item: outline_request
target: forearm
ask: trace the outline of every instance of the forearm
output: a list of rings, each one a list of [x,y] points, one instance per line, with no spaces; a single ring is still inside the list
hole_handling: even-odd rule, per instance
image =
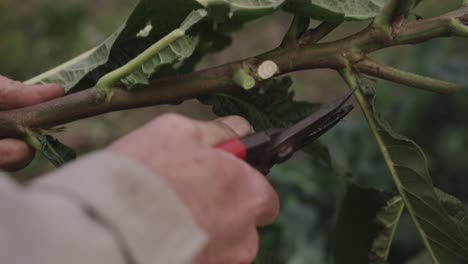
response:
[[[205,236],[195,223],[189,212],[174,193],[164,182],[141,165],[126,159],[101,152],[84,158],[23,188],[4,181],[0,186],[0,206],[3,212],[11,212],[4,216],[0,224],[0,255],[24,263],[189,263],[205,243]]]

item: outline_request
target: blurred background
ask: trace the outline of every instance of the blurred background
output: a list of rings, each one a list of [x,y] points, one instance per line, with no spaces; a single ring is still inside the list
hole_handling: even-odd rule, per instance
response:
[[[289,162],[274,169],[269,177],[280,194],[282,206],[282,213],[277,225],[261,231],[263,235],[261,256],[265,263],[288,263],[293,264],[332,263],[331,250],[335,217],[345,190],[345,179],[351,179],[359,184],[392,191],[394,187],[389,173],[361,114],[357,112],[321,139],[329,147],[332,159],[330,164],[299,154]],[[460,198],[465,204],[468,200],[468,165],[466,151],[468,147],[468,106],[467,102],[468,74],[468,40],[452,38],[436,40],[420,45],[393,48],[373,54],[377,61],[414,72],[456,82],[466,87],[458,95],[450,97],[430,93],[382,81],[378,82],[379,109],[396,130],[416,141],[425,151],[429,159],[430,169],[436,186]],[[26,0],[20,1],[0,0],[0,74],[19,80],[26,80],[63,62],[100,43],[122,23],[137,0]],[[174,111],[197,119],[209,119],[214,117],[209,108],[194,101],[189,101],[179,106],[163,106],[113,113],[69,124],[66,131],[58,135],[62,141],[78,150],[80,154],[99,149],[163,112]],[[261,53],[277,46],[288,26],[291,16],[283,12],[246,24],[242,30],[234,34],[233,44],[224,51],[205,58],[198,68],[205,68]],[[328,70],[315,70],[293,74],[294,86],[298,99],[316,102],[324,102],[344,93],[347,88],[336,73]],[[421,252],[422,246],[410,218],[406,214],[401,221],[391,255],[391,263],[430,263]],[[427,0],[414,13],[420,16],[428,17],[454,9],[460,3],[456,0],[447,0],[442,4],[436,0]],[[38,155],[30,167],[13,175],[20,180],[37,176],[53,169],[50,164]],[[352,22],[342,26],[327,39],[331,40],[352,33],[367,25],[362,22]]]

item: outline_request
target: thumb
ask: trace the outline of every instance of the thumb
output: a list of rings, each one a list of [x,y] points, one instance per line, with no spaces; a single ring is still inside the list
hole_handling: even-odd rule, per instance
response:
[[[202,142],[203,145],[210,146],[214,146],[218,144],[222,143],[232,138],[245,136],[251,132],[251,126],[247,120],[239,116],[229,116],[206,122],[200,122],[199,128],[204,136]]]
[[[24,107],[36,104],[54,99],[60,97],[64,94],[64,90],[61,86],[57,84],[35,85],[27,85],[19,82],[13,81],[0,75],[0,110],[12,109]]]

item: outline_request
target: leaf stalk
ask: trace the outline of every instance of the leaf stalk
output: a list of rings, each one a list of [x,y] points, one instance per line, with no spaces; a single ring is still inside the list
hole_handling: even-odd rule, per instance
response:
[[[137,70],[143,63],[151,59],[155,56],[161,51],[175,41],[185,35],[185,31],[181,29],[176,29],[170,33],[163,38],[158,41],[136,57],[123,66],[101,77],[98,81],[96,85],[97,92],[97,97],[98,101],[102,101],[104,99],[109,99],[112,95],[112,87],[121,79],[129,75],[133,72]]]

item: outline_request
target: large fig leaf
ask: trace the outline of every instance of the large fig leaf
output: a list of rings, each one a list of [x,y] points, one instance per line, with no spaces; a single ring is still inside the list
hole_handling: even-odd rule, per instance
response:
[[[360,20],[365,20],[377,16],[386,4],[388,0],[288,0],[285,5],[285,9],[296,14],[307,16],[317,20],[332,21],[339,21],[347,19]]]
[[[229,19],[233,19],[237,21],[244,21],[256,18],[273,12],[277,10],[286,0],[197,0],[200,4],[207,8],[210,13],[210,16],[214,17],[216,20],[221,21]]]
[[[336,264],[360,264],[364,263],[381,264],[386,263],[395,232],[404,207],[401,197],[384,192],[372,189],[365,188],[352,184],[348,184],[347,193],[341,205],[337,221],[333,248]]]
[[[81,79],[94,70],[107,62],[111,51],[111,49],[119,35],[122,31],[125,25],[123,25],[102,43],[96,47],[65,63],[51,70],[37,76],[25,82],[27,84],[38,84],[57,83],[61,85],[65,90],[67,92],[81,81]]]
[[[62,84],[68,93],[74,92],[94,86],[99,79],[105,74],[122,66],[175,29],[179,27],[192,11],[201,7],[196,1],[190,0],[163,0],[159,1],[147,0],[140,0],[125,24],[103,43],[97,47],[82,55],[50,71],[28,81],[26,83],[46,83],[58,81]],[[145,32],[149,25],[151,25],[152,30]]]
[[[441,195],[434,187],[428,171],[426,158],[423,152],[417,144],[411,140],[398,134],[385,122],[379,116],[375,108],[375,90],[364,86],[362,91],[357,91],[356,96],[364,112],[377,141],[398,190],[409,212],[434,263],[446,263],[457,264],[468,263],[468,229],[466,224],[461,220],[460,213],[461,208],[459,203],[455,203],[455,198]]]
[[[190,13],[203,7],[196,0],[162,0],[158,1],[146,0],[140,0],[125,24],[100,45],[70,61],[30,80],[26,83],[47,83],[58,82],[65,88],[66,92],[70,93],[93,87],[102,76],[126,64],[175,29],[179,27]],[[229,22],[225,22],[223,28],[238,28],[238,23],[276,10],[285,0],[268,0],[204,1],[199,1],[208,7],[213,17],[221,16],[225,14],[231,15]],[[148,76],[153,75],[155,71],[160,71],[172,73],[173,69],[163,67],[185,59],[193,54],[195,46],[191,38],[185,37],[178,40],[160,54],[159,58],[146,62],[142,69],[122,81],[125,85],[132,86],[139,83],[144,84],[148,83]],[[208,23],[190,30],[189,35],[200,35],[199,45],[209,46],[225,47],[229,37],[219,33],[218,34],[212,23]],[[192,69],[204,54],[197,52],[196,57],[188,62],[188,67],[181,65],[178,69],[185,71]],[[221,41],[221,44],[213,44],[214,41]]]

